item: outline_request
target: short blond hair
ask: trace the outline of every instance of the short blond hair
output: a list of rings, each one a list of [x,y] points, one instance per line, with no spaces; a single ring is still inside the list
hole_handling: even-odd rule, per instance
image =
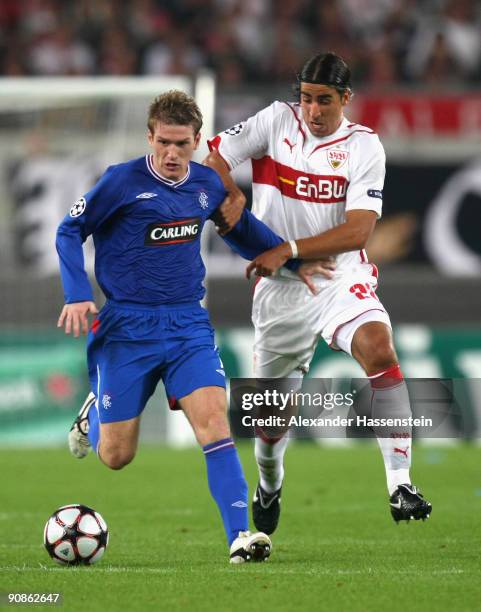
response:
[[[203,123],[203,119],[202,114],[194,98],[179,90],[170,90],[154,98],[149,108],[147,127],[153,135],[156,122],[172,125],[192,125],[195,136],[200,130]]]

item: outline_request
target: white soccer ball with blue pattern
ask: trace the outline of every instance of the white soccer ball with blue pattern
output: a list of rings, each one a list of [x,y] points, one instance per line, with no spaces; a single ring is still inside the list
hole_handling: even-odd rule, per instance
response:
[[[60,508],[53,513],[46,523],[44,531],[44,544],[50,556],[59,564],[68,565],[93,564],[99,561],[103,556],[107,547],[109,539],[108,527],[102,516],[94,510],[86,506],[78,504],[71,504]]]

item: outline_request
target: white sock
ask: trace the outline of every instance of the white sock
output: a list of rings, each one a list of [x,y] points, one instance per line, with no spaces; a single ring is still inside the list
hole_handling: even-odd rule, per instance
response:
[[[283,462],[284,456],[289,440],[288,431],[286,435],[272,443],[274,438],[267,442],[257,435],[255,439],[255,456],[259,472],[259,481],[262,488],[268,493],[273,493],[281,488],[284,476],[284,469]],[[285,393],[297,392],[301,389],[304,375],[304,370],[297,368],[281,378],[279,377],[272,378],[272,371],[269,377],[265,376],[266,372],[256,371],[257,385],[261,388],[274,389],[279,390]],[[293,414],[297,414],[297,408],[292,408]],[[288,409],[284,416],[292,413]],[[272,431],[270,435],[275,435]]]
[[[284,475],[283,460],[289,437],[285,436],[273,444],[269,443],[258,437],[255,440],[255,456],[259,471],[259,478],[261,487],[268,493],[273,493],[281,487]]]
[[[388,489],[390,496],[400,484],[411,484],[410,474],[412,437],[412,426],[389,427],[390,437],[377,437],[384,461]],[[391,386],[380,388],[377,384],[379,380],[373,381],[372,396],[372,418],[406,418],[412,415],[407,387],[403,379],[397,381]]]
[[[411,484],[410,474],[411,440],[407,439],[397,440],[389,438],[377,438],[383,457],[385,467],[387,486],[390,496],[400,484]],[[394,450],[395,448],[407,452],[408,458],[405,462],[407,467],[396,467],[397,458]]]

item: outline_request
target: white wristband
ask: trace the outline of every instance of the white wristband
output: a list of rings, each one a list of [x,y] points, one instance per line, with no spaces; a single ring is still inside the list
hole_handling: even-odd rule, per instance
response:
[[[298,248],[295,240],[290,240],[288,241],[292,251],[292,256],[290,257],[294,259],[298,257]]]

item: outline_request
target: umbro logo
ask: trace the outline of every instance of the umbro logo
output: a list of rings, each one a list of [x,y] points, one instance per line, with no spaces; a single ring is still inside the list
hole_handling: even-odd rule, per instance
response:
[[[144,192],[136,196],[136,199],[149,199],[154,197],[158,194],[154,193],[148,192]]]
[[[232,507],[241,508],[246,508],[247,506],[247,505],[244,501],[240,500],[237,501],[231,504]]]
[[[288,139],[287,136],[285,139],[284,137],[283,143],[287,144],[289,146],[290,150],[291,154],[293,149],[296,145],[296,143],[292,144]]]

